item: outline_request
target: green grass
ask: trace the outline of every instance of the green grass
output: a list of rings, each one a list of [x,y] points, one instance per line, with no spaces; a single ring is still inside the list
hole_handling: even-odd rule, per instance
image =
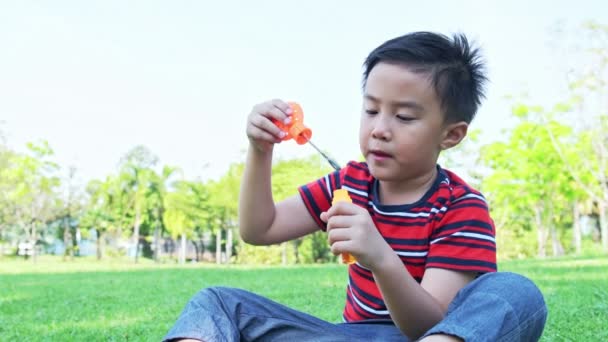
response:
[[[596,257],[538,260],[529,260],[505,263],[500,269],[517,272],[527,276],[537,284],[543,293],[549,309],[548,321],[543,336],[543,341],[608,341],[608,257]]]
[[[201,288],[214,285],[234,286],[250,290],[332,322],[340,320],[346,279],[345,267],[341,265],[278,267],[246,267],[242,266],[222,267],[194,265],[179,266],[169,265],[155,265],[148,262],[137,265],[121,262],[98,262],[90,260],[82,260],[63,262],[57,259],[44,258],[35,264],[18,260],[0,259],[0,341],[18,340],[31,341],[158,341],[168,330],[189,298]],[[561,259],[531,260],[501,263],[501,269],[521,273],[533,279],[539,286],[544,294],[549,307],[549,318],[542,341],[595,341],[608,340],[608,257],[587,257]]]

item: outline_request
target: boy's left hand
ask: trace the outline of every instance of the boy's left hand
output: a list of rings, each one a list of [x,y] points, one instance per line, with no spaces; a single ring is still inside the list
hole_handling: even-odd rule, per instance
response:
[[[328,240],[331,246],[331,250],[334,255],[342,253],[350,253],[356,258],[358,263],[367,268],[373,270],[383,262],[388,253],[394,253],[392,249],[378,231],[367,210],[354,204],[346,202],[338,202],[330,208],[327,212],[323,212],[320,216],[321,220],[327,223],[327,228]]]

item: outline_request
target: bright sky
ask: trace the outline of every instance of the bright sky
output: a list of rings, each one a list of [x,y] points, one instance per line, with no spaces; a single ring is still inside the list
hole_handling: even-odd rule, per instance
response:
[[[504,96],[525,93],[538,102],[551,101],[558,98],[565,85],[555,47],[556,28],[576,26],[589,19],[608,25],[608,1],[428,1],[246,1],[21,1],[0,0],[0,128],[12,148],[22,150],[26,141],[47,140],[55,151],[57,161],[64,167],[75,165],[82,179],[101,178],[113,172],[121,156],[137,144],[145,145],[160,158],[161,163],[183,167],[187,178],[214,178],[224,173],[231,162],[241,161],[247,141],[244,131],[247,115],[254,104],[272,98],[299,101],[304,108],[306,124],[313,129],[313,141],[342,163],[359,157],[357,134],[360,105],[361,64],[369,51],[386,40],[410,31],[427,30],[445,33],[464,32],[481,46],[487,61],[490,79],[487,97],[472,127],[483,130],[485,139],[495,139],[510,115],[509,103]],[[281,158],[298,157],[314,153],[310,146],[298,146],[292,140],[274,149]]]

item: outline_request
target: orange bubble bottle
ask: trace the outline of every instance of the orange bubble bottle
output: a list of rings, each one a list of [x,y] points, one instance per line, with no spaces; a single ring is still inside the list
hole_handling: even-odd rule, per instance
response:
[[[333,195],[332,205],[336,204],[338,202],[347,202],[352,203],[352,201],[346,189],[338,189],[334,190]],[[343,263],[348,264],[354,264],[356,261],[355,257],[352,254],[348,253],[342,253],[341,255],[341,259]]]
[[[287,140],[294,139],[297,143],[301,145],[307,143],[310,139],[312,135],[312,130],[304,125],[304,117],[302,107],[298,103],[292,102],[288,102],[292,110],[291,118],[291,122],[288,124],[286,124],[277,120],[273,120],[276,126],[286,134],[283,140]]]
[[[304,125],[304,116],[302,107],[297,102],[288,102],[288,103],[292,110],[291,121],[288,125],[272,118],[273,123],[282,131],[286,134],[282,141],[293,139],[300,145],[308,143],[336,170],[340,170],[340,165],[327,155],[311,141],[312,131],[311,129]]]

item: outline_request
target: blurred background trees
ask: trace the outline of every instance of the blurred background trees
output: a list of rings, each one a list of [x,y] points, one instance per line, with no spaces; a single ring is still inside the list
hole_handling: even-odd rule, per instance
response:
[[[123,155],[115,172],[102,179],[93,179],[82,185],[77,182],[78,170],[71,166],[57,165],[53,160],[53,150],[47,142],[28,143],[23,153],[12,150],[0,131],[0,257],[15,255],[35,260],[40,253],[60,254],[67,258],[92,255],[99,259],[120,256],[136,262],[142,257],[161,262],[188,262],[288,264],[335,262],[322,232],[276,246],[256,247],[243,243],[238,236],[238,199],[243,162],[235,162],[221,178],[202,181],[184,178],[178,166],[162,165],[154,153],[144,146],[135,146]],[[473,131],[464,143],[441,156],[441,166],[466,170],[467,180],[486,194],[497,229],[499,258],[514,258],[556,256],[591,252],[608,254],[608,27],[589,22],[577,35],[587,45],[576,47],[577,59],[564,73],[568,94],[551,105],[538,105],[532,96],[512,96],[512,127],[505,127],[503,139],[483,144]],[[297,193],[297,187],[332,171],[326,162],[314,155],[306,158],[276,161],[273,167],[273,196],[278,201]]]

